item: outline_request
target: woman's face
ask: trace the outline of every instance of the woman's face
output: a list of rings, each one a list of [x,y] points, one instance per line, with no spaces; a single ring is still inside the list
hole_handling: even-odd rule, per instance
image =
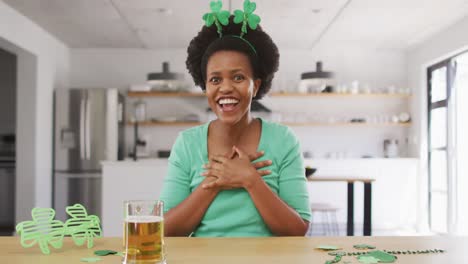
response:
[[[247,117],[250,113],[250,107],[252,99],[256,94],[261,83],[260,79],[253,80],[253,72],[248,57],[243,53],[235,51],[217,51],[209,59],[207,65],[206,95],[210,106],[212,110],[223,123],[234,124]]]

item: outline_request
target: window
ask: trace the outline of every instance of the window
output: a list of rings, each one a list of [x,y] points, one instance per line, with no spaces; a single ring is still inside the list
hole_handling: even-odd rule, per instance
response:
[[[432,231],[439,233],[447,233],[448,205],[448,175],[447,156],[448,114],[449,84],[450,60],[446,60],[433,66],[428,69],[428,117],[429,131],[428,135],[429,157],[429,223]]]
[[[468,83],[468,53],[464,53],[436,64],[428,68],[428,151],[429,191],[428,195],[429,203],[429,223],[432,231],[438,233],[468,234],[468,229],[464,224],[468,217],[468,211],[464,202],[468,199],[467,189],[468,157],[468,118],[468,104],[466,103]]]
[[[454,206],[455,210],[455,228],[456,226],[455,234],[466,236],[468,235],[468,209],[467,205],[468,201],[468,117],[468,105],[467,101],[468,95],[468,52],[467,52],[456,57],[457,70],[454,83],[455,89],[455,102],[456,114],[455,118],[456,122],[455,137],[456,139],[454,144],[455,148],[455,169],[457,177],[454,183],[456,191],[455,202]]]

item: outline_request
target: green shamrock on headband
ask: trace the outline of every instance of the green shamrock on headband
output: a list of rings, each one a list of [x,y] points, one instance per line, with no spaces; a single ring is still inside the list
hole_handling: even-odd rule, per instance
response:
[[[255,30],[260,22],[261,20],[259,16],[252,13],[255,11],[256,7],[256,3],[252,2],[249,1],[251,0],[245,0],[243,6],[244,11],[239,10],[235,10],[234,13],[234,23],[238,24],[242,22],[242,25],[240,37],[244,37],[242,36],[247,33],[247,25],[253,30]]]
[[[222,6],[222,2],[219,0],[218,1],[214,1],[210,2],[210,8],[212,12],[211,13],[207,13],[203,15],[203,20],[205,20],[205,24],[208,28],[209,27],[214,24],[216,25],[219,36],[222,37],[222,25],[226,26],[229,22],[229,18],[230,14],[229,11],[223,10],[221,10]]]

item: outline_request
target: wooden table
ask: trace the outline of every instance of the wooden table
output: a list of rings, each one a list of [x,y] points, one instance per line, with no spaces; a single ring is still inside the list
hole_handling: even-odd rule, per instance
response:
[[[465,251],[468,247],[468,237],[462,237],[325,237],[274,237],[270,238],[166,238],[167,252],[167,264],[187,263],[196,264],[229,264],[250,263],[261,264],[282,263],[307,264],[316,263],[321,264],[333,258],[326,253],[315,249],[316,246],[325,244],[339,246],[345,251],[356,251],[351,247],[355,244],[365,243],[375,246],[379,249],[394,250],[408,250],[445,249],[446,253],[410,255],[399,255],[396,264],[413,263],[417,264],[468,263],[468,255]],[[0,258],[2,263],[13,264],[33,263],[38,264],[81,264],[80,259],[84,257],[92,257],[95,250],[104,249],[121,250],[122,244],[122,238],[101,238],[95,240],[95,247],[90,249],[73,245],[69,239],[66,240],[62,249],[52,249],[51,255],[43,255],[37,247],[25,249],[20,246],[18,237],[0,237]],[[97,264],[121,263],[121,258],[117,256],[104,256]],[[356,258],[345,256],[342,261],[350,261],[354,264],[359,264]]]
[[[372,204],[372,183],[376,179],[368,178],[344,177],[336,177],[314,176],[308,177],[308,181],[315,182],[348,182],[347,197],[347,236],[354,236],[354,182],[364,182],[364,215],[363,232],[364,236],[371,236],[372,228],[372,221],[371,223],[372,214],[371,210]]]

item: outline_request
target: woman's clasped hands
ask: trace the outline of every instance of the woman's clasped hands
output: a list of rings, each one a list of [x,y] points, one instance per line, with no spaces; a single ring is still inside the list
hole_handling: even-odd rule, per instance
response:
[[[272,164],[271,160],[260,161],[252,163],[255,160],[264,155],[263,150],[252,155],[248,155],[243,151],[237,147],[233,146],[231,154],[226,156],[220,155],[216,155],[210,158],[208,164],[204,164],[203,167],[205,170],[201,175],[212,180],[210,181],[206,181],[202,184],[202,188],[207,189],[211,188],[225,190],[239,188],[244,188],[248,189],[250,187],[259,179],[263,176],[271,174],[271,170],[259,170]]]

